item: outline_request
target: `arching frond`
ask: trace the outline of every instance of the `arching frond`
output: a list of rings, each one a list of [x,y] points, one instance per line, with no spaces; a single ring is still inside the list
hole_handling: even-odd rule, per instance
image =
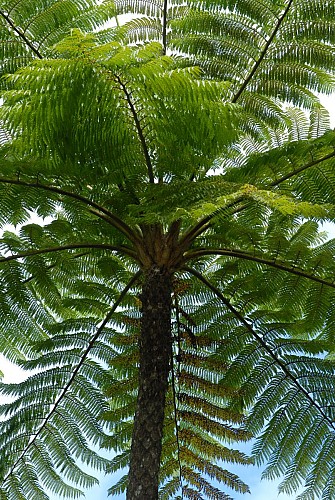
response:
[[[91,318],[85,324],[81,321],[79,331],[73,322],[66,321],[60,324],[59,333],[38,342],[26,360],[20,363],[27,370],[39,370],[36,374],[29,376],[24,382],[17,384],[1,384],[1,394],[11,397],[13,401],[0,407],[3,418],[1,447],[3,456],[1,489],[5,495],[9,494],[14,482],[26,484],[35,483],[34,491],[41,495],[45,489],[55,494],[67,497],[77,497],[82,494],[73,484],[83,488],[89,487],[98,482],[94,477],[84,472],[78,464],[79,461],[97,470],[104,470],[108,461],[92,450],[92,445],[99,448],[107,437],[103,427],[99,422],[99,415],[107,409],[107,402],[99,389],[108,381],[108,372],[104,366],[105,360],[98,355],[100,351],[110,356],[110,344],[106,343],[104,329],[111,320],[117,307],[138,277],[138,272],[123,290],[99,326],[95,326]],[[32,476],[25,480],[27,463],[31,467]],[[31,491],[22,490],[22,497],[30,498]]]
[[[301,485],[302,479],[306,478],[306,491],[298,498],[307,498],[322,494],[328,499],[327,485],[331,478],[331,471],[334,466],[327,451],[334,439],[334,417],[332,411],[334,405],[327,389],[333,386],[335,373],[333,363],[324,358],[324,353],[333,349],[333,344],[322,340],[294,340],[296,325],[302,309],[292,304],[296,317],[295,322],[283,321],[283,313],[292,320],[294,313],[289,314],[289,303],[285,309],[279,308],[276,312],[273,302],[271,309],[265,307],[268,298],[264,296],[264,309],[253,312],[254,307],[248,302],[226,298],[219,288],[213,285],[196,270],[187,269],[210,288],[230,316],[231,320],[228,329],[225,323],[221,323],[224,333],[226,345],[223,349],[219,347],[215,355],[216,359],[234,359],[221,381],[224,387],[236,387],[240,395],[234,394],[233,405],[238,408],[251,406],[247,427],[259,437],[254,447],[254,454],[259,464],[265,460],[269,463],[263,475],[271,479],[285,475],[280,490],[293,495]],[[279,300],[285,291],[279,288]],[[322,475],[316,477],[317,471],[322,471]],[[314,459],[305,461],[306,455]],[[248,311],[248,320],[244,311]]]

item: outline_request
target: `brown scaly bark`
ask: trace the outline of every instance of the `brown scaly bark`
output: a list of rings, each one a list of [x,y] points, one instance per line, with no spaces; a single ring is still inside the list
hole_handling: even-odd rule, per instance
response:
[[[168,381],[171,346],[171,300],[172,282],[171,275],[166,267],[153,264],[146,272],[141,295],[142,305],[142,316],[140,338],[140,353],[139,388],[132,440],[130,466],[128,479],[127,500],[158,500],[158,481],[162,443],[165,402],[165,398],[168,386]]]

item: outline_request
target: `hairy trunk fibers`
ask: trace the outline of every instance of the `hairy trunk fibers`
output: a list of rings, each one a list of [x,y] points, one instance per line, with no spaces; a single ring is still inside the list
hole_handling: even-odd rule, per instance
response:
[[[140,339],[140,353],[139,388],[132,440],[127,500],[158,500],[158,479],[162,446],[165,399],[168,386],[168,380],[171,346],[171,276],[166,270],[157,266],[153,266],[146,272],[142,292],[142,317]]]

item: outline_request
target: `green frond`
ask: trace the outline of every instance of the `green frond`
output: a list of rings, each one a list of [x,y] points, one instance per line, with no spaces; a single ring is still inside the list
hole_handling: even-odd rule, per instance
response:
[[[116,495],[123,494],[125,491],[127,487],[127,476],[125,475],[116,483],[111,487],[108,490],[108,495]]]
[[[181,448],[181,458],[184,462],[188,463],[190,467],[196,468],[203,473],[204,473],[212,480],[219,482],[223,482],[230,488],[243,493],[249,492],[248,487],[235,475],[208,461],[198,457],[195,453],[186,448]]]
[[[192,491],[194,491],[203,493],[209,498],[217,500],[232,500],[231,497],[224,493],[219,491],[219,490],[211,485],[208,481],[201,477],[198,473],[194,472],[191,468],[184,466],[182,470],[183,475],[186,481],[197,489]],[[197,492],[195,496],[188,496],[190,493],[188,488],[183,488],[183,492],[186,497],[191,498],[202,498]]]
[[[12,73],[20,67],[27,66],[33,59],[49,57],[52,52],[52,47],[69,33],[75,27],[85,31],[92,31],[102,26],[116,14],[114,3],[108,0],[98,3],[93,0],[68,0],[64,1],[54,0],[48,0],[44,2],[36,2],[32,0],[22,1],[16,1],[6,0],[2,5],[0,13],[0,35],[2,42],[0,46],[0,58],[2,62],[0,74]]]
[[[320,105],[316,105],[311,111],[310,118],[310,123],[309,138],[314,139],[323,136],[330,128],[330,121],[329,112],[324,107]]]

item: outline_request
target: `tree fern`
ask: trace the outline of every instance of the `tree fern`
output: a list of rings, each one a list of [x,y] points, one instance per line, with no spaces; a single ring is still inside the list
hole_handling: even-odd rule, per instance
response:
[[[303,483],[306,487],[299,498],[333,498],[334,385],[334,241],[326,241],[317,223],[334,220],[334,132],[329,130],[329,116],[312,92],[330,92],[334,86],[333,62],[334,55],[333,6],[313,0],[302,2],[253,1],[185,4],[139,2],[51,1],[39,2],[7,1],[0,10],[2,91],[0,150],[0,223],[17,225],[16,232],[5,231],[1,237],[1,353],[27,370],[27,379],[18,384],[0,384],[1,392],[11,399],[1,407],[1,496],[5,499],[47,499],[50,494],[74,499],[97,481],[84,467],[111,473],[125,468],[125,475],[108,490],[111,495],[127,492],[127,499],[209,498],[230,500],[233,491],[248,492],[248,486],[229,470],[229,463],[266,463],[265,477],[285,476],[280,489],[293,495]],[[104,22],[126,12],[142,15],[122,26],[107,29]],[[238,444],[256,435],[254,460],[239,451]],[[32,211],[45,218],[44,225],[31,222]],[[111,461],[99,456],[103,447],[113,453]]]

